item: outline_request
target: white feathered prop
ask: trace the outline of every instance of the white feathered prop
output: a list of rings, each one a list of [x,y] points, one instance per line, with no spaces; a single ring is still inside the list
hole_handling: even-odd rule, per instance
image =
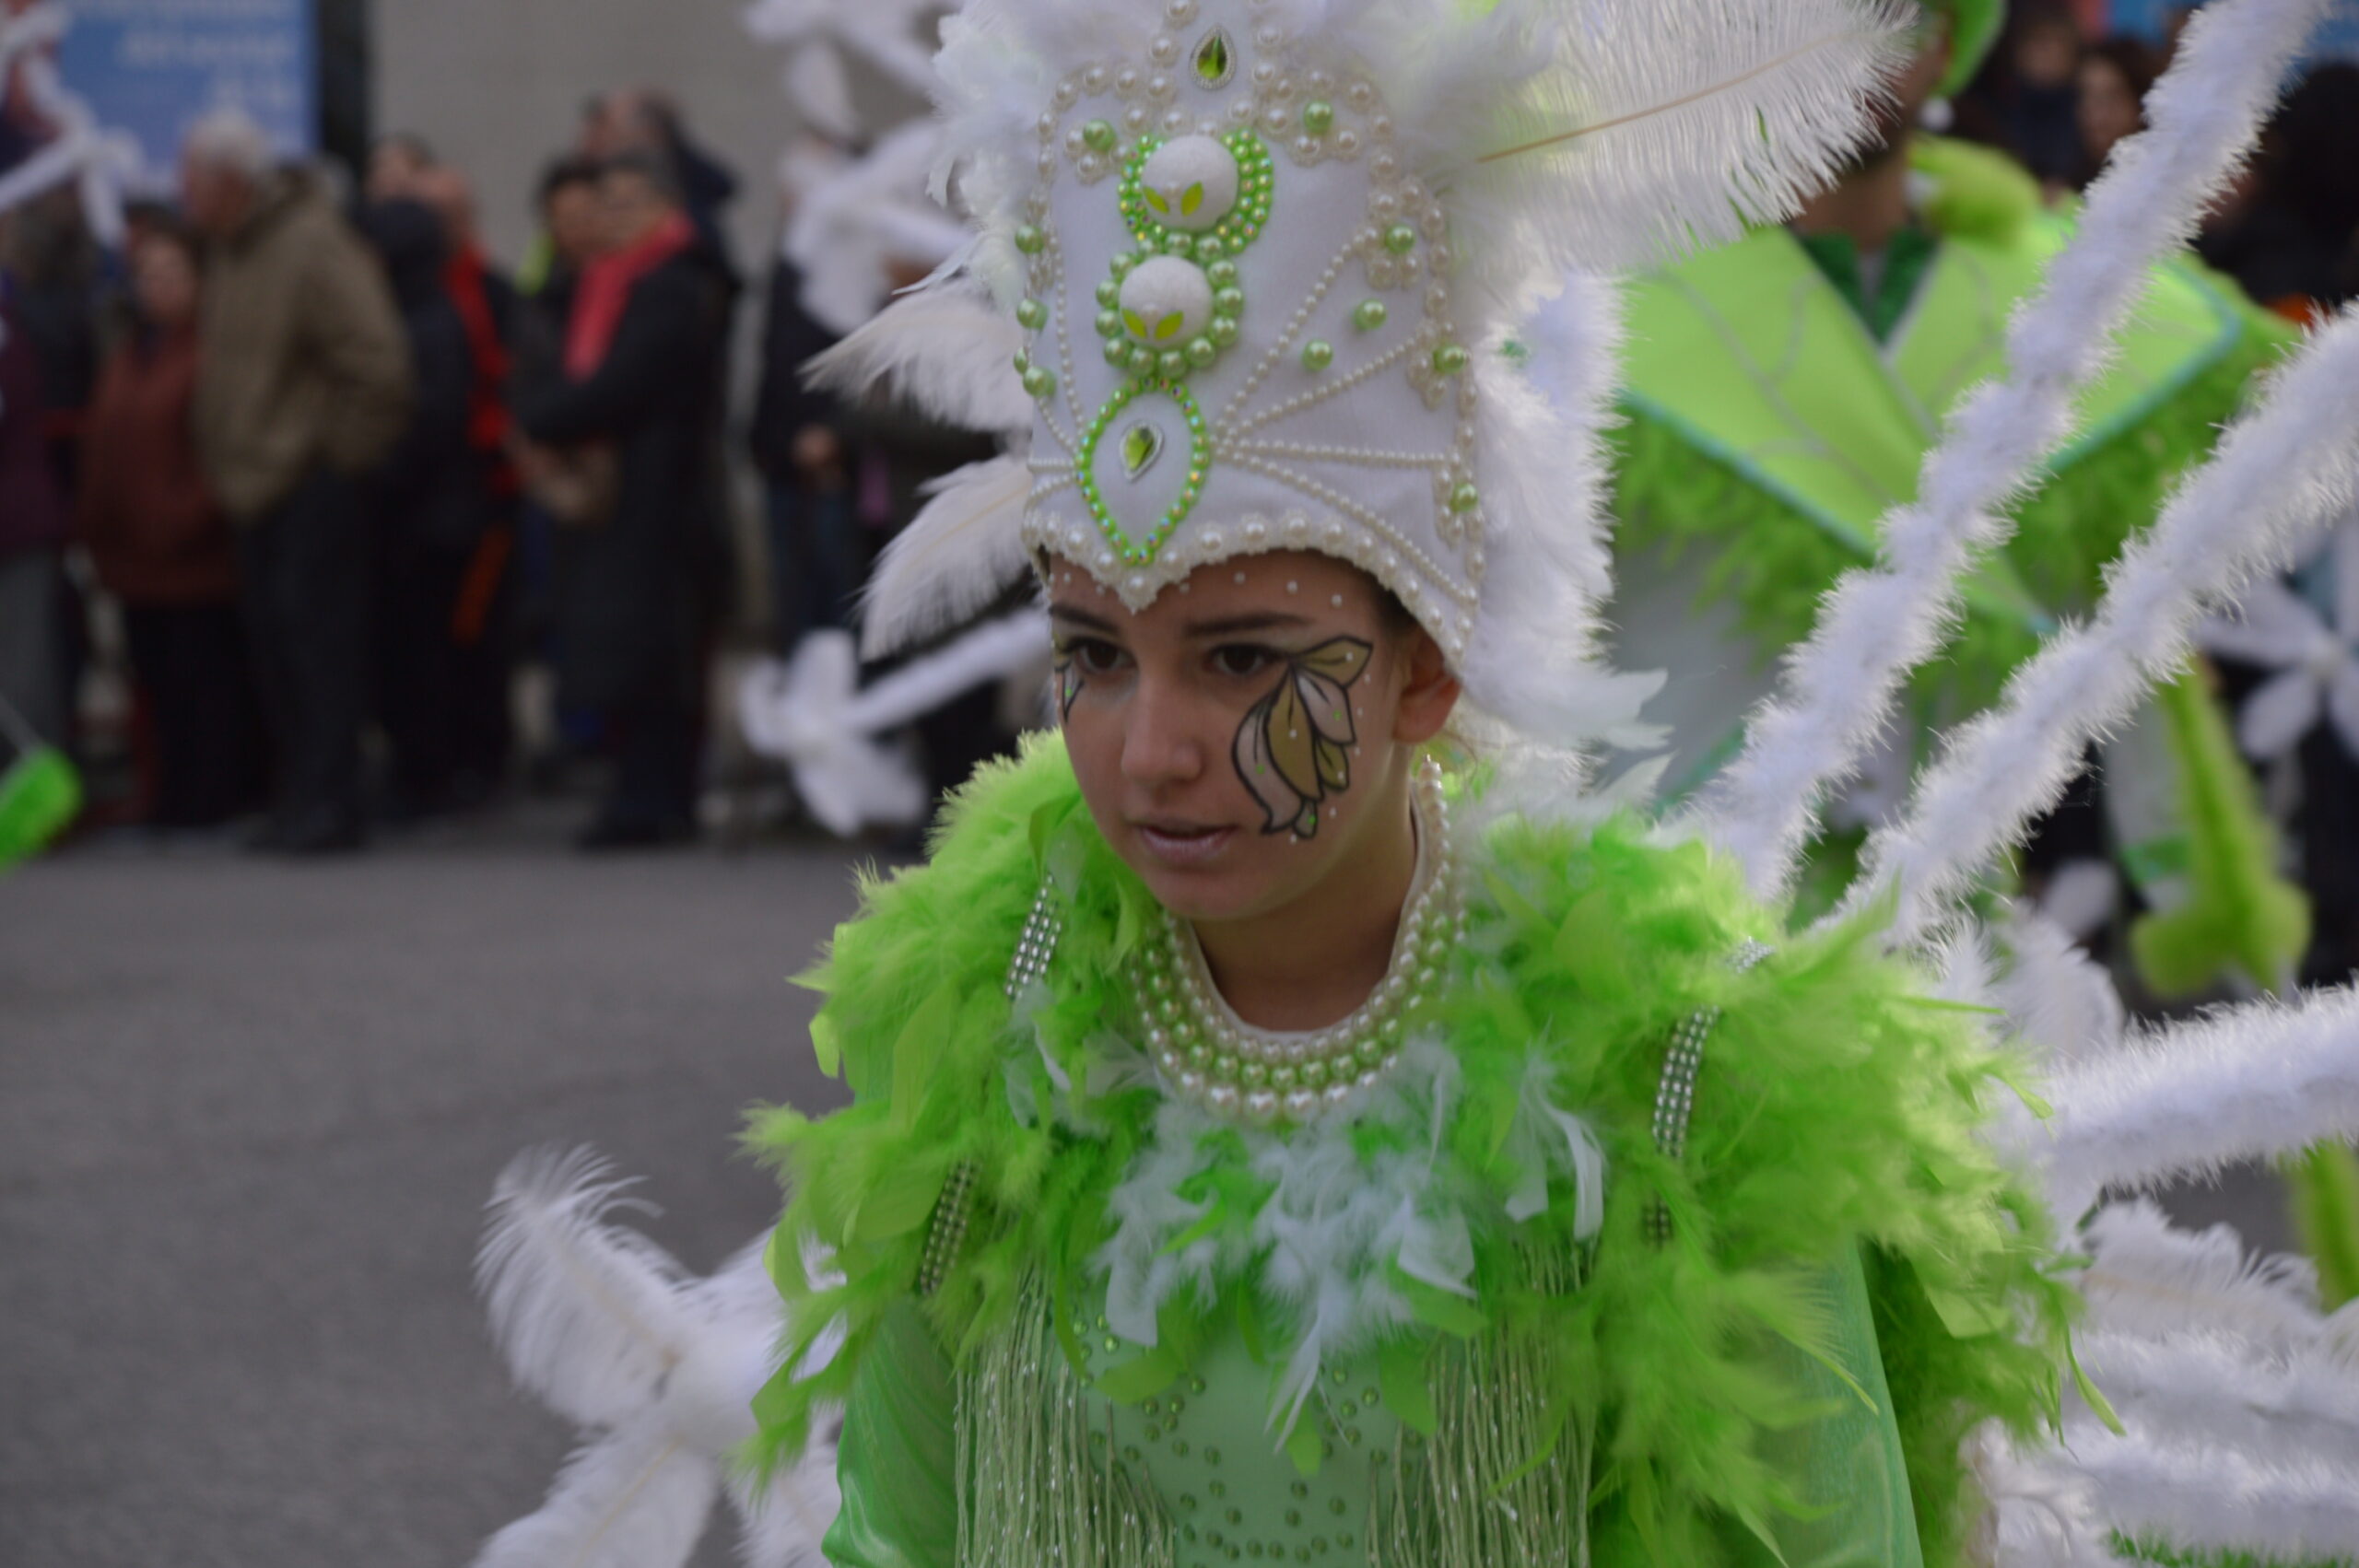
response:
[[[603,1160],[580,1151],[530,1153],[514,1160],[498,1181],[475,1270],[495,1340],[517,1382],[584,1431],[541,1510],[499,1531],[476,1557],[474,1568],[678,1568],[704,1532],[716,1494],[727,1489],[742,1520],[741,1558],[746,1568],[819,1568],[818,1542],[836,1511],[833,1441],[815,1444],[801,1464],[784,1469],[757,1493],[734,1475],[731,1456],[755,1433],[750,1400],[777,1367],[778,1295],[764,1266],[764,1237],[735,1255],[709,1279],[694,1278],[646,1237],[612,1221],[634,1202]]]
[[[1877,566],[1846,573],[1822,604],[1813,635],[1790,654],[1778,694],[1754,713],[1742,755],[1701,797],[1696,825],[1741,860],[1755,892],[1773,897],[1785,888],[1829,787],[1848,775],[1886,725],[1905,676],[1944,644],[1955,623],[1965,577],[1978,555],[2003,544],[2013,528],[1997,510],[2025,493],[2040,462],[2071,433],[2073,397],[2108,361],[2111,334],[2137,305],[2153,264],[2190,240],[2201,215],[2255,145],[2262,121],[2330,0],[2223,0],[2194,14],[2170,69],[2144,100],[2148,129],[2119,143],[2089,195],[2072,240],[2049,266],[2037,295],[2015,312],[2006,338],[2007,376],[1964,399],[1922,468],[1916,500],[1882,519]]]

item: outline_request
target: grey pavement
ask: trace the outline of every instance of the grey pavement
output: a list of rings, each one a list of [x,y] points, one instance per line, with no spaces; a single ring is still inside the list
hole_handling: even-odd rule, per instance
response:
[[[81,850],[0,881],[0,1563],[9,1568],[452,1568],[499,1525],[536,1505],[569,1443],[565,1425],[509,1388],[487,1339],[468,1273],[485,1197],[511,1156],[539,1142],[595,1143],[664,1208],[650,1232],[699,1272],[758,1233],[776,1209],[772,1178],[734,1153],[733,1138],[749,1101],[832,1102],[806,1047],[810,999],[787,984],[852,904],[848,851],[770,847],[733,858],[710,849],[591,863],[570,855],[549,821],[315,865]],[[698,1562],[727,1562],[726,1531],[715,1530]]]
[[[649,1231],[699,1272],[758,1233],[774,1211],[771,1178],[733,1153],[742,1109],[763,1098],[823,1109],[836,1097],[808,1059],[809,998],[787,984],[851,906],[851,852],[804,845],[586,862],[565,851],[557,820],[526,818],[318,866],[86,848],[0,879],[0,1568],[458,1568],[489,1532],[536,1504],[569,1444],[565,1425],[509,1388],[486,1337],[468,1274],[483,1202],[500,1166],[531,1144],[594,1143],[665,1209]],[[2232,1219],[2282,1246],[2281,1205],[2248,1177],[2181,1200],[2189,1217]],[[727,1531],[714,1530],[697,1562],[727,1563]]]

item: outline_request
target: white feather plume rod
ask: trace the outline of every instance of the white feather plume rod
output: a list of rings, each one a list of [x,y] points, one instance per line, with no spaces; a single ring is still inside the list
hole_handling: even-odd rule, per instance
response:
[[[865,591],[862,635],[863,654],[873,657],[966,621],[988,608],[1029,568],[1019,523],[1032,481],[1027,462],[1020,457],[1004,456],[966,466],[926,486],[930,498],[915,519],[888,544]]]
[[[2087,743],[2130,716],[2153,682],[2166,678],[2189,651],[2192,634],[2209,606],[2341,518],[2359,480],[2359,310],[2347,310],[2271,381],[2262,406],[2233,426],[2210,462],[2177,488],[2152,530],[2133,539],[2107,572],[2107,590],[2092,624],[2060,633],[2013,677],[2000,707],[1964,726],[1919,783],[1904,818],[1872,835],[1843,914],[1897,895],[1888,942],[1905,944],[1925,930],[2033,818],[2062,797]]]
[[[2069,1218],[2083,1212],[2106,1187],[2138,1188],[2177,1177],[2212,1173],[2233,1162],[2293,1152],[2323,1141],[2359,1139],[2359,993],[2341,989],[2313,994],[2294,1007],[2265,1000],[2222,1012],[2199,1021],[2135,1036],[2117,1051],[2059,1074],[2046,1088],[2054,1109],[2043,1122],[2024,1116],[2004,1121],[1993,1135],[2019,1144],[2027,1163],[2041,1169],[2058,1214]]]
[[[2359,1556],[2359,1472],[2316,1461],[2273,1462],[2257,1459],[2222,1445],[2186,1446],[2163,1443],[2137,1432],[2118,1437],[2091,1419],[2070,1422],[2059,1449],[2042,1458],[2045,1465],[2078,1474],[2092,1484],[2096,1506],[2108,1526],[2137,1541],[2161,1541],[2181,1551],[2250,1551],[2286,1563],[2322,1562]]]
[[[896,396],[944,423],[987,434],[1028,431],[1034,407],[1012,365],[1025,345],[1024,333],[978,282],[963,277],[907,293],[803,368],[805,380],[811,385],[855,397],[878,393]]]
[[[2022,492],[2071,427],[2071,400],[2107,360],[2110,338],[2142,294],[2152,264],[2190,237],[2200,216],[2248,152],[2292,61],[2323,13],[2329,0],[2223,0],[2196,13],[2169,71],[2145,100],[2150,129],[2121,142],[2089,196],[2073,240],[2051,264],[2039,294],[2016,311],[2007,334],[2007,377],[1967,396],[1921,469],[1918,499],[1882,520],[1879,565],[1846,574],[1823,603],[1814,634],[1790,657],[1778,694],[1755,710],[1741,756],[1699,802],[1697,820],[1705,832],[1739,858],[1755,892],[1773,897],[1784,888],[1828,787],[1848,774],[1887,721],[1903,678],[1944,642],[1958,612],[1961,583],[1977,553],[2003,544],[2013,525],[1993,511]]]
[[[2250,1343],[2220,1334],[2189,1333],[2160,1340],[2117,1334],[2076,1335],[2075,1354],[2126,1425],[2163,1442],[2199,1445],[2215,1442],[2253,1459],[2274,1463],[2319,1462],[2359,1473],[2359,1369],[2316,1352],[2282,1359],[2259,1353]]]
[[[2083,1477],[2048,1462],[2044,1456],[2018,1451],[2004,1432],[1993,1423],[1980,1429],[1966,1442],[1966,1452],[1976,1487],[1989,1506],[1984,1524],[1989,1551],[1974,1557],[1997,1568],[2119,1568],[2109,1534],[2099,1519],[2091,1485]]]
[[[689,1349],[691,1324],[677,1293],[688,1276],[670,1255],[639,1233],[606,1223],[623,1206],[648,1207],[624,1196],[633,1181],[614,1178],[610,1165],[587,1149],[531,1151],[512,1161],[498,1179],[475,1270],[494,1340],[516,1381],[565,1417],[583,1425],[610,1426],[651,1403],[663,1381]]]
[[[2359,1364],[2359,1313],[2347,1308],[2331,1318],[2320,1315],[2315,1265],[2294,1255],[2251,1256],[2235,1230],[2222,1223],[2196,1233],[2174,1228],[2161,1209],[2144,1198],[2106,1205],[2081,1232],[2093,1260],[2077,1277],[2095,1332],[2157,1338],[2193,1330],[2227,1336],[2270,1355],[2300,1356],[2322,1347],[2345,1363]]]

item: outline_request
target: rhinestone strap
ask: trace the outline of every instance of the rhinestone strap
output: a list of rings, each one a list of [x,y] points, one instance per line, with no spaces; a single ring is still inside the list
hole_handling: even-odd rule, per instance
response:
[[[1675,1031],[1661,1073],[1653,1114],[1652,1135],[1657,1150],[1674,1163],[1684,1157],[1695,1094],[1708,1041],[1723,1012],[1719,1006],[1704,1006],[1687,1015]],[[1660,1246],[1670,1239],[1672,1224],[1668,1205],[1658,1195],[1649,1207],[1647,1222],[1649,1237]],[[1747,941],[1731,959],[1731,965],[1740,975],[1750,971],[1775,951],[1757,942]]]
[[[952,1169],[935,1206],[923,1251],[918,1279],[918,1293],[921,1297],[935,1294],[962,1253],[970,1217],[976,1171],[972,1161],[961,1161]]]
[[[1012,1002],[1033,981],[1046,974],[1061,937],[1064,917],[1062,905],[1056,895],[1053,878],[1044,875],[1011,962],[1003,991]]]

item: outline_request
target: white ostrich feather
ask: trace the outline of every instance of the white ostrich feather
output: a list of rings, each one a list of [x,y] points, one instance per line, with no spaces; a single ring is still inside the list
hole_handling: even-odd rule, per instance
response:
[[[506,1527],[490,1539],[474,1561],[474,1568],[676,1568],[686,1561],[704,1530],[721,1480],[715,1465],[651,1411],[587,1443],[569,1457],[542,1509]]]
[[[840,53],[829,42],[816,41],[797,46],[790,55],[782,82],[796,112],[804,123],[847,141],[858,134],[859,123],[853,102],[849,75]]]
[[[1766,6],[1755,0],[1575,0],[1558,6],[1501,5],[1487,29],[1453,19],[1464,69],[1437,68],[1389,85],[1401,118],[1434,145],[1433,158],[1464,210],[1478,269],[1489,254],[1518,266],[1517,251],[1604,272],[1646,268],[1784,217],[1831,180],[1870,134],[1872,100],[1905,53],[1906,8],[1888,0],[1801,0]],[[1370,31],[1412,6],[1367,6]],[[1497,51],[1532,67],[1503,84]],[[1402,28],[1403,47],[1387,53],[1405,62],[1416,59],[1414,33]],[[1480,149],[1462,169],[1447,169],[1455,149]]]
[[[2052,1067],[2086,1061],[2109,1053],[2120,1045],[2128,1021],[2125,1007],[2109,974],[2061,928],[2039,912],[2017,906],[2010,907],[1997,932],[2006,950],[2007,966],[1991,987],[1993,998],[2005,1009],[2014,1035],[2037,1049]]]
[[[2093,623],[2060,634],[2011,680],[2002,705],[1960,730],[1919,784],[1907,817],[1872,836],[1844,908],[1851,912],[1896,894],[1896,913],[1887,941],[1908,942],[1978,876],[1988,861],[2062,794],[2088,742],[2130,717],[2150,686],[2177,665],[2208,603],[2277,561],[2342,515],[2359,481],[2359,310],[2347,310],[2271,382],[2264,403],[2230,429],[2211,460],[2177,490],[2152,530],[2133,539],[2108,572],[2108,589]]]
[[[916,518],[889,544],[866,590],[863,631],[863,650],[874,655],[962,623],[986,609],[1030,568],[1017,526],[1032,479],[1027,463],[1018,457],[1001,457],[962,468],[928,485],[930,498]]]
[[[874,149],[805,192],[788,227],[783,250],[803,272],[802,303],[812,315],[836,333],[851,333],[876,314],[889,298],[889,264],[898,260],[933,267],[967,248],[972,238],[967,227],[933,203],[926,184],[940,145],[940,129],[928,120],[898,128],[879,140]]]
[[[2313,994],[2294,1006],[2266,1000],[2214,1013],[2195,1023],[2136,1033],[2117,1051],[2058,1074],[2046,1088],[2054,1111],[2044,1123],[2003,1123],[2042,1169],[2059,1215],[2078,1215],[2107,1187],[2134,1188],[2219,1169],[2233,1162],[2297,1151],[2322,1141],[2359,1139],[2359,993],[2340,989]]]
[[[1022,328],[999,310],[979,282],[962,277],[906,293],[804,368],[810,383],[854,396],[874,392],[897,396],[944,423],[980,432],[1010,434],[1028,431],[1033,407],[1012,364],[1026,344]]]
[[[2098,1513],[2093,1489],[2085,1479],[2043,1457],[2018,1453],[2001,1430],[1990,1425],[1974,1433],[1965,1448],[1977,1489],[1988,1504],[1978,1550],[1968,1555],[1970,1561],[1989,1562],[1993,1568],[2118,1568],[2118,1562]]]
[[[2145,100],[2150,129],[2122,142],[2089,195],[2073,241],[2052,263],[2038,295],[2017,311],[2007,333],[2007,378],[1968,395],[1921,470],[1917,500],[1883,519],[1878,566],[1846,574],[1823,603],[1814,634],[1790,657],[1778,694],[1754,713],[1744,751],[1698,802],[1700,825],[1740,860],[1755,891],[1772,896],[1783,890],[1829,785],[1846,776],[1887,724],[1902,679],[1944,641],[1958,612],[1961,583],[1977,553],[2004,542],[2013,526],[1994,512],[2030,483],[2038,462],[2071,429],[2072,398],[2107,361],[2109,337],[2142,297],[2151,264],[2190,237],[2200,215],[2249,150],[2289,65],[2324,11],[2327,0],[2223,0],[2195,15],[2169,71]]]
[[[2298,1354],[2328,1341],[2328,1321],[2320,1316],[2315,1267],[2306,1259],[2292,1256],[2252,1257],[2233,1229],[2222,1224],[2197,1233],[2176,1229],[2158,1207],[2144,1199],[2107,1204],[2083,1229],[2093,1261],[2077,1278],[2089,1307],[2093,1331],[2153,1338],[2193,1330],[2229,1336],[2270,1354]]]
[[[2183,1550],[2247,1550],[2293,1563],[2359,1555],[2359,1472],[2313,1459],[2270,1462],[2220,1445],[2181,1445],[2164,1443],[2136,1430],[2120,1437],[2086,1420],[2072,1422],[2048,1464],[2075,1472],[2092,1484],[2097,1508],[2110,1527],[2137,1540],[2159,1540]]]
[[[610,1214],[637,1201],[623,1196],[633,1182],[613,1178],[610,1165],[588,1150],[528,1152],[512,1162],[498,1180],[475,1270],[495,1341],[516,1380],[557,1412],[582,1425],[610,1425],[646,1407],[689,1349],[694,1321],[678,1293],[687,1276],[672,1257],[639,1233],[608,1223]]]
[[[2083,1366],[2127,1426],[2164,1444],[2197,1446],[2217,1444],[2256,1461],[2278,1464],[2318,1462],[2359,1474],[2359,1370],[2316,1351],[2279,1358],[2260,1353],[2248,1342],[2218,1333],[2182,1333],[2164,1339],[2102,1333],[2076,1338],[2075,1350]]]

